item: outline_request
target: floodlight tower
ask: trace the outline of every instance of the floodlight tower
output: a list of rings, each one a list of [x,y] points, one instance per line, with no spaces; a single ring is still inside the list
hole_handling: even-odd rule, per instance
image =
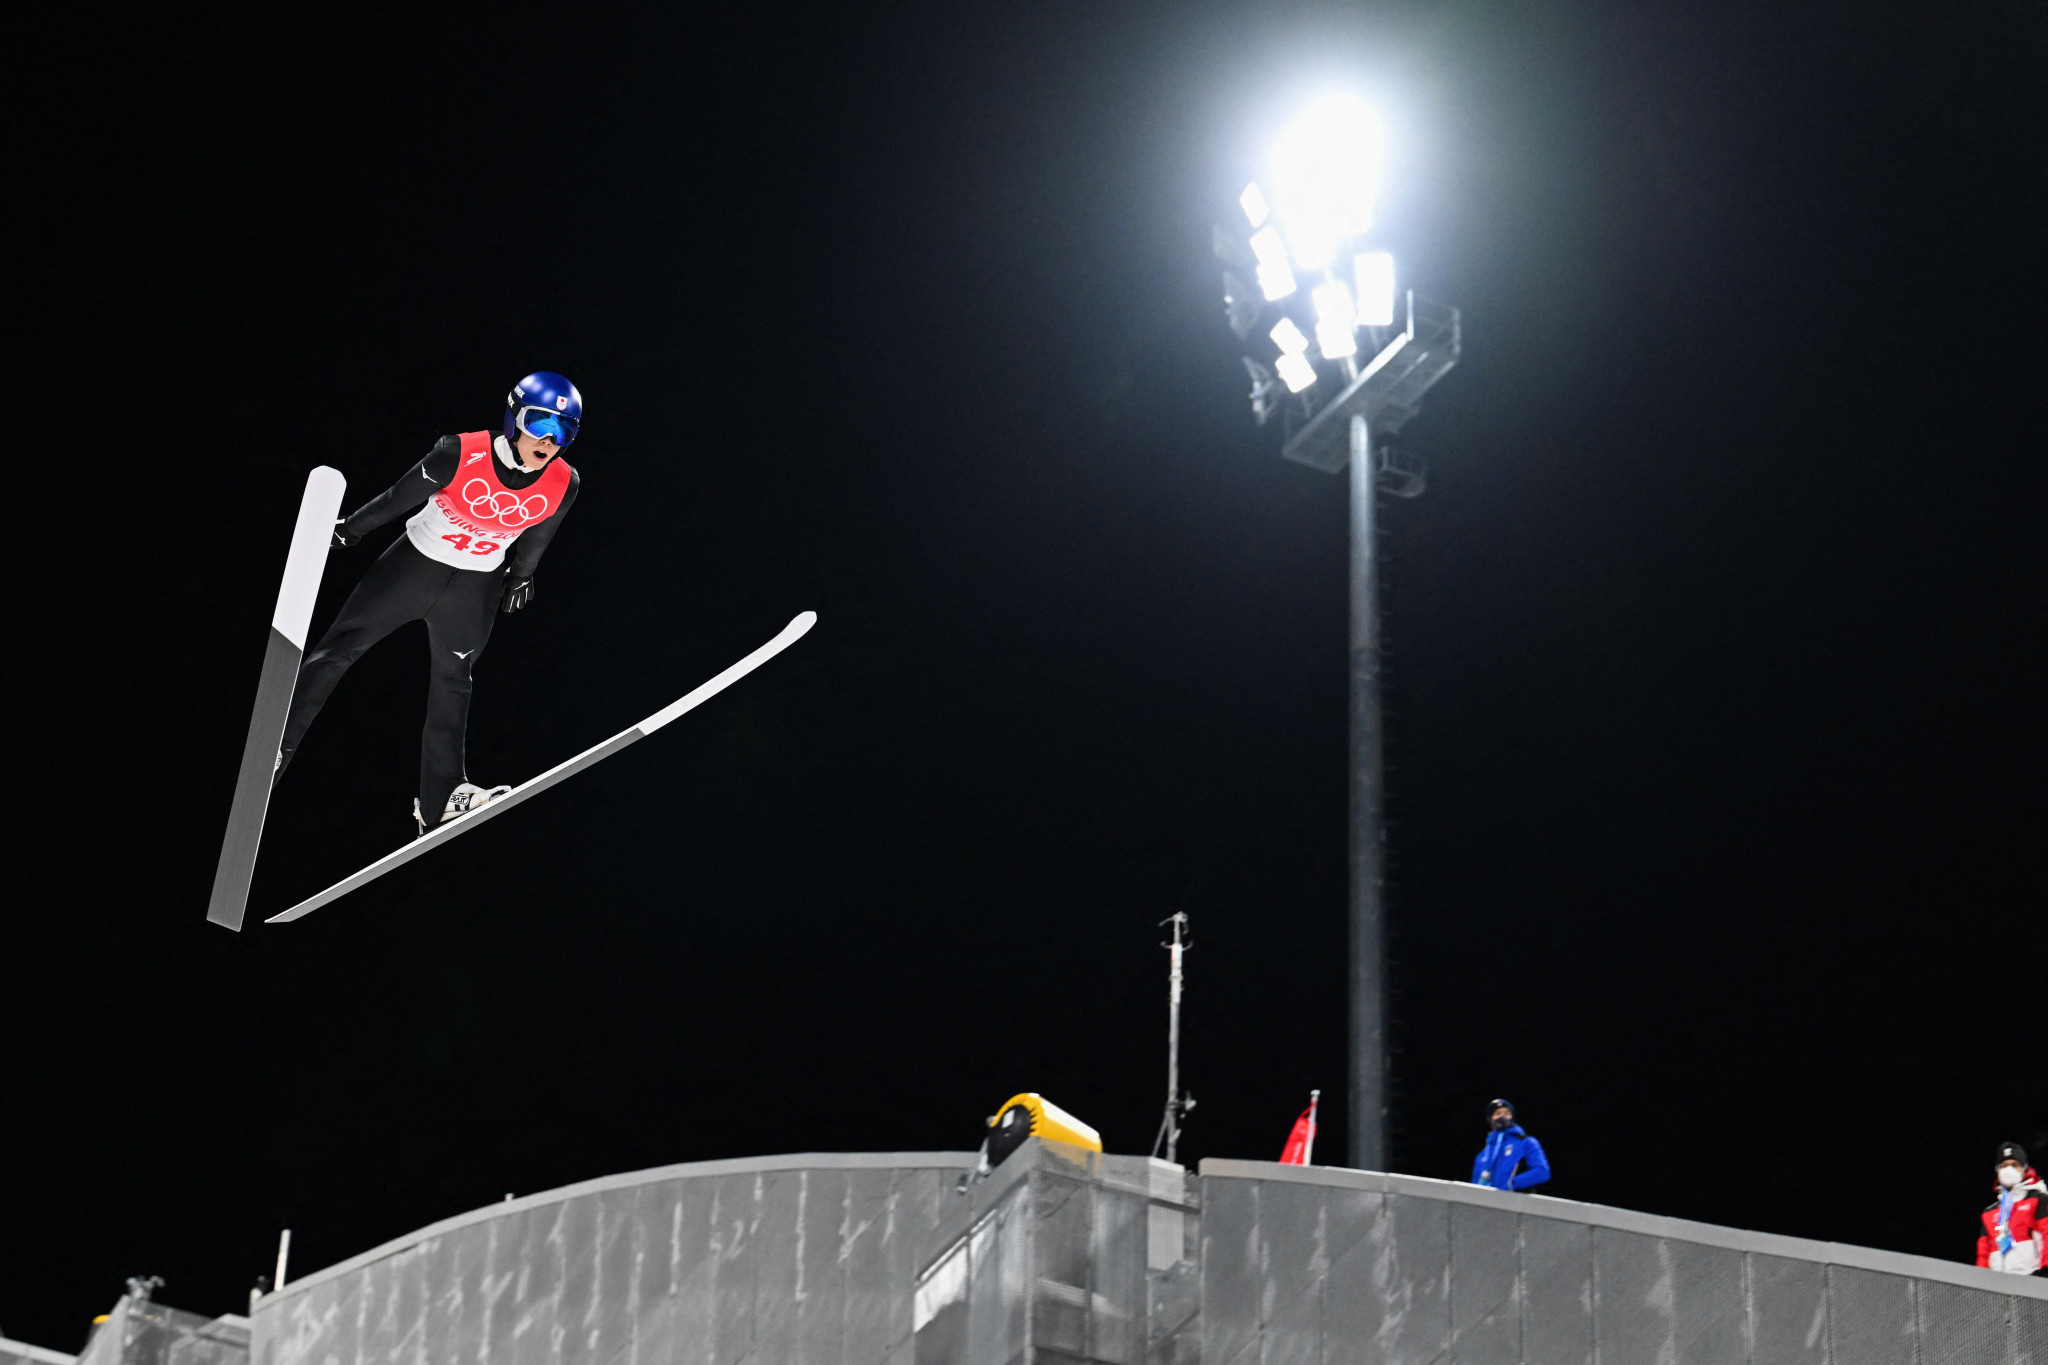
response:
[[[1271,196],[1254,180],[1238,198],[1247,228],[1214,231],[1230,327],[1255,350],[1245,356],[1253,415],[1262,427],[1278,415],[1284,457],[1333,473],[1350,469],[1350,861],[1349,1160],[1356,1168],[1385,1170],[1388,1162],[1388,1099],[1384,809],[1376,520],[1377,493],[1415,498],[1426,484],[1422,461],[1386,441],[1417,414],[1420,397],[1457,363],[1461,343],[1459,311],[1397,290],[1393,257],[1370,241],[1381,140],[1372,109],[1352,97],[1331,97],[1309,105],[1275,142],[1265,177]]]

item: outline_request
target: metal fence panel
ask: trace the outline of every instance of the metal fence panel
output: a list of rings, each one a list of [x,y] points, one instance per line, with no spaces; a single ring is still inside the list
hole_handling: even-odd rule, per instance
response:
[[[1147,1276],[1148,1348],[1159,1361],[1169,1361],[1181,1352],[1160,1346],[1163,1339],[1173,1337],[1190,1342],[1199,1340],[1201,1289],[1199,1269],[1199,1245],[1188,1245],[1184,1236],[1181,1259],[1162,1274]],[[1195,1219],[1185,1219],[1183,1225],[1184,1234],[1193,1234]]]
[[[2017,1299],[2011,1305],[2013,1331],[2010,1338],[2016,1365],[2048,1365],[2048,1301]]]
[[[680,1181],[664,1180],[636,1186],[635,1219],[639,1234],[637,1245],[634,1365],[677,1365],[675,1273],[682,1211]]]
[[[1264,1182],[1232,1180],[1209,1183],[1203,1199],[1201,1239],[1202,1326],[1205,1365],[1238,1365],[1248,1351],[1255,1362],[1259,1320],[1259,1297],[1262,1278],[1259,1272],[1259,1203],[1267,1186]]]
[[[1828,1267],[1829,1295],[1829,1330],[1832,1360],[1844,1365],[1915,1365],[1914,1282],[1904,1277],[1836,1265]]]
[[[1328,1271],[1325,1225],[1325,1191],[1319,1187],[1303,1184],[1269,1183],[1260,1192],[1258,1249],[1259,1317],[1262,1322],[1276,1321],[1294,1298],[1314,1287]]]
[[[1324,1237],[1325,1261],[1332,1267],[1361,1241],[1384,1229],[1381,1223],[1385,1209],[1385,1197],[1382,1193],[1339,1187],[1328,1187],[1324,1192]]]
[[[210,1340],[200,1336],[188,1336],[172,1341],[166,1350],[163,1365],[247,1365],[249,1350],[245,1341]],[[4,1354],[0,1354],[0,1361],[4,1361]]]
[[[890,1297],[891,1343],[909,1343],[912,1338],[910,1295],[907,1290],[933,1250],[932,1244],[950,1210],[956,1207],[960,1197],[953,1173],[928,1170],[906,1170],[895,1173],[892,1182],[892,1233],[885,1247],[893,1291]]]
[[[797,1365],[836,1365],[847,1357],[845,1334],[845,1278],[842,1259],[846,1185],[844,1173],[831,1171],[800,1171],[802,1182],[798,1227],[800,1238],[794,1254],[797,1268],[798,1348]]]
[[[716,1294],[720,1264],[717,1218],[721,1192],[719,1179],[686,1182],[680,1205],[681,1226],[676,1263],[673,1318],[678,1365],[712,1365],[715,1348]]]
[[[2007,1314],[1987,1313],[1984,1294],[1950,1285],[1924,1281],[1917,1284],[1918,1331],[1920,1351],[1918,1365],[1986,1365],[2006,1359],[2008,1344]]]
[[[1673,1328],[1674,1358],[1678,1365],[1725,1365],[1748,1360],[1750,1354],[1744,1256],[1742,1252],[1664,1238],[1673,1272]]]
[[[600,1197],[562,1203],[549,1249],[557,1267],[559,1289],[556,1296],[551,1346],[555,1360],[572,1350],[580,1360],[590,1361],[590,1321],[597,1294],[597,1251],[600,1240]]]
[[[505,1357],[513,1365],[556,1365],[555,1337],[562,1278],[561,1236],[562,1205],[538,1207],[521,1220],[524,1245],[519,1249],[515,1283],[518,1296],[510,1353]]]
[[[1391,1257],[1381,1289],[1384,1316],[1377,1336],[1388,1365],[1436,1365],[1449,1346],[1449,1286],[1450,1274],[1448,1205],[1405,1195],[1389,1195],[1386,1202]]]
[[[487,1242],[474,1236],[442,1236],[435,1238],[426,1267],[426,1311],[420,1322],[420,1346],[413,1359],[436,1365],[455,1365],[478,1359],[484,1337],[478,1315],[482,1276],[480,1261]],[[435,1343],[428,1352],[428,1342]]]
[[[1522,1348],[1525,1359],[1553,1365],[1593,1365],[1592,1229],[1583,1225],[1536,1217],[1523,1217],[1521,1223],[1523,1279]]]
[[[1749,1302],[1752,1342],[1751,1365],[1827,1365],[1828,1304],[1826,1267],[1810,1261],[1753,1253],[1749,1255]]]
[[[1030,1294],[1032,1321],[1031,1345],[1082,1357],[1089,1349],[1089,1298],[1094,1286],[1091,1261],[1091,1191],[1083,1183],[1048,1175],[1036,1181],[1035,1197],[1028,1202],[1029,1233],[1037,1242],[1032,1266],[1039,1283]]]
[[[371,1277],[366,1273],[336,1286],[332,1302],[327,1306],[331,1314],[331,1345],[323,1343],[326,1347],[320,1358],[323,1365],[361,1365],[363,1354],[360,1348],[365,1312],[365,1299],[370,1291]]]
[[[908,1284],[914,1269],[892,1274],[908,1229],[899,1229],[899,1191],[894,1173],[868,1170],[847,1172],[841,1255],[844,1259],[845,1328],[850,1360],[866,1365],[881,1359],[886,1349],[910,1341],[911,1331],[906,1304],[899,1332],[896,1317],[901,1284]]]
[[[1519,1222],[1508,1195],[1500,1195],[1503,1207],[1491,1208],[1460,1204],[1449,1206],[1450,1236],[1449,1319],[1452,1338],[1451,1360],[1457,1365],[1517,1365],[1521,1358],[1521,1304]]]
[[[1320,1365],[1322,1353],[1322,1282],[1327,1273],[1325,1191],[1310,1185],[1268,1184],[1260,1193],[1257,1250],[1257,1303],[1264,1343],[1261,1359],[1267,1365]]]
[[[514,1326],[517,1320],[517,1288],[520,1271],[519,1259],[528,1214],[522,1211],[491,1219],[484,1226],[486,1233],[482,1259],[481,1290],[478,1360],[494,1362],[510,1360]],[[275,1365],[319,1362],[323,1358],[311,1348],[311,1343],[300,1343],[298,1348],[283,1355]],[[316,1292],[324,1291],[329,1284],[351,1283],[353,1276],[321,1284]],[[259,1323],[268,1315],[259,1313]]]
[[[425,1327],[425,1275],[431,1272],[436,1241],[429,1241],[391,1259],[383,1289],[383,1302],[372,1355],[379,1363],[416,1361],[420,1357]]]
[[[1669,1251],[1661,1238],[1601,1227],[1593,1231],[1595,1357],[1599,1365],[1668,1365],[1673,1359],[1673,1282]]]
[[[1090,1328],[1093,1359],[1113,1365],[1143,1365],[1146,1339],[1148,1296],[1148,1198],[1099,1184],[1090,1191],[1093,1209],[1092,1250],[1094,1265],[1094,1293],[1090,1303]]]
[[[804,1193],[803,1172],[778,1172],[761,1176],[757,1185],[756,1221],[751,1238],[754,1250],[754,1292],[752,1340],[743,1359],[775,1360],[797,1365],[801,1352],[798,1330],[799,1263],[797,1256]]]
[[[969,1240],[969,1269],[979,1293],[970,1295],[969,1348],[960,1365],[974,1365],[981,1360],[1006,1361],[1018,1358],[1032,1343],[1042,1324],[1031,1317],[1035,1289],[1040,1279],[1033,1255],[1033,1190],[1026,1182],[1015,1187],[994,1209],[994,1217],[981,1223]],[[1062,1342],[1052,1337],[1045,1343],[1056,1348]],[[1073,1323],[1059,1323],[1058,1327],[1073,1329]]]
[[[637,1319],[635,1262],[639,1238],[633,1189],[607,1191],[595,1197],[596,1221],[592,1291],[583,1327],[587,1344],[584,1357],[594,1365],[631,1365]]]
[[[163,1356],[163,1365],[246,1365],[248,1358],[248,1346],[225,1342],[205,1340],[197,1337],[182,1337],[168,1343]],[[7,1360],[5,1351],[0,1351],[0,1365]]]
[[[1262,1365],[1322,1365],[1325,1358],[1322,1313],[1325,1285],[1319,1280],[1305,1292],[1294,1294],[1266,1325],[1259,1359]]]
[[[1321,1306],[1324,1365],[1346,1365],[1383,1356],[1386,1327],[1386,1287],[1395,1280],[1392,1228],[1383,1194],[1337,1190],[1326,1206],[1327,1243],[1332,1249],[1332,1261]],[[1205,1186],[1205,1213],[1216,1193],[1215,1187]]]
[[[760,1224],[761,1187],[766,1176],[759,1172],[726,1176],[716,1182],[712,1226],[712,1259],[714,1264],[712,1341],[713,1349],[711,1365],[738,1365],[754,1354],[758,1245],[756,1234]]]

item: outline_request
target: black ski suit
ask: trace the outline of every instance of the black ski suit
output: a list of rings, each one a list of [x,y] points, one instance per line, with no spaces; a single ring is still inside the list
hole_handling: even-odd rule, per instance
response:
[[[502,567],[481,571],[455,567],[422,555],[404,534],[392,542],[359,582],[299,672],[280,752],[280,778],[313,720],[350,666],[378,641],[405,622],[426,621],[430,664],[427,712],[422,741],[419,789],[420,811],[430,826],[438,820],[454,787],[466,780],[465,738],[474,667],[488,640],[507,582],[530,578],[577,495],[581,477],[573,470],[559,507],[511,544]],[[454,478],[460,455],[460,437],[445,436],[391,488],[345,518],[340,529],[353,540],[424,504]],[[492,442],[497,478],[510,489],[528,488],[544,474],[507,466],[497,453],[502,437]]]

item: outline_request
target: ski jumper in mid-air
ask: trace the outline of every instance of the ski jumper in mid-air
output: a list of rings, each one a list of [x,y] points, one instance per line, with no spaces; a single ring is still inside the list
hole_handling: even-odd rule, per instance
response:
[[[482,431],[445,436],[393,486],[336,524],[334,543],[348,547],[413,507],[404,531],[370,567],[299,671],[277,764],[281,777],[312,722],[350,666],[374,644],[405,622],[425,620],[430,658],[430,684],[414,815],[422,836],[432,825],[484,807],[511,787],[478,787],[467,780],[464,742],[475,666],[489,639],[497,611],[516,612],[533,600],[536,567],[578,493],[580,478],[561,454],[577,437],[582,413],[581,394],[560,374],[540,372],[524,377],[508,396],[500,434]]]

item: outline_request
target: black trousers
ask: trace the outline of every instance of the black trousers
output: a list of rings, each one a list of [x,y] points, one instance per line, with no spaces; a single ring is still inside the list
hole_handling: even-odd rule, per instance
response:
[[[455,786],[466,780],[465,738],[474,667],[489,638],[504,586],[504,570],[476,571],[453,567],[425,557],[402,535],[375,562],[350,595],[333,624],[302,663],[281,748],[280,777],[310,725],[350,666],[377,642],[402,624],[418,619],[426,622],[429,653],[429,689],[422,741],[419,789],[421,808],[430,826],[438,818]]]

